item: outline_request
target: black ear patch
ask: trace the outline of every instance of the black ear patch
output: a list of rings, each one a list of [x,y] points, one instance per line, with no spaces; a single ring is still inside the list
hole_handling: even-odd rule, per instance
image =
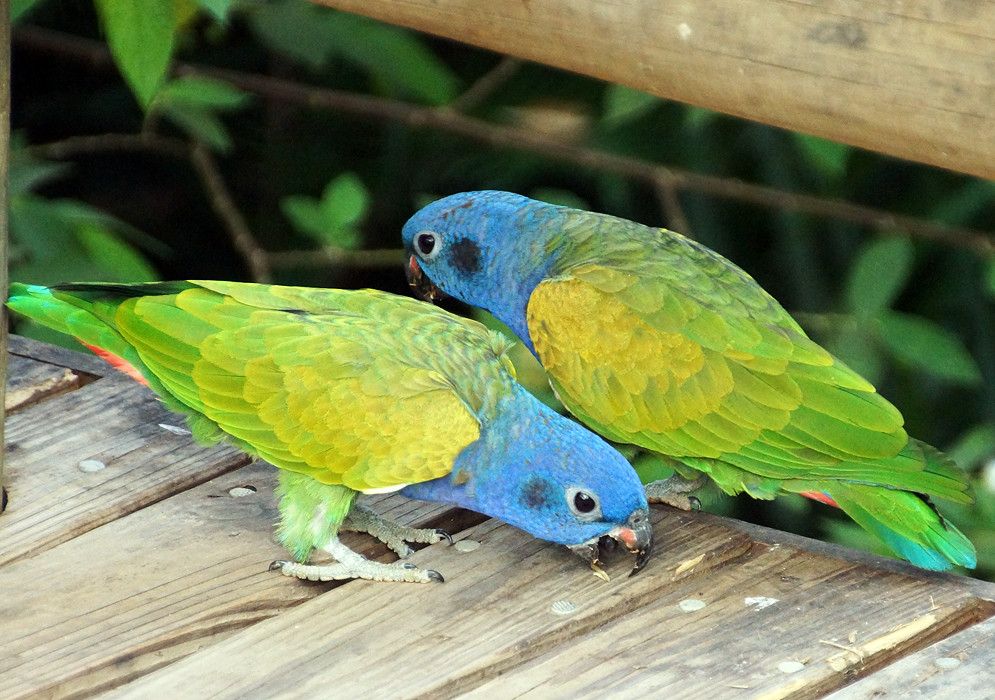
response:
[[[481,251],[479,245],[473,240],[466,238],[462,238],[453,242],[450,247],[449,258],[451,265],[457,270],[467,273],[477,273],[480,269],[480,263]]]
[[[547,480],[537,477],[531,477],[524,485],[521,490],[519,497],[521,505],[527,509],[536,510],[541,510],[548,509],[552,504],[555,497],[553,486]]]

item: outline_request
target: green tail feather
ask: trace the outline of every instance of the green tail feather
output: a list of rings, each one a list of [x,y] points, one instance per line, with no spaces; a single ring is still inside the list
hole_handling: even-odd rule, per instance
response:
[[[977,558],[974,546],[954,525],[945,520],[927,500],[917,494],[858,484],[837,483],[824,489],[854,521],[883,540],[895,553],[922,568],[934,570],[947,570],[953,564],[971,568],[976,566]]]
[[[103,349],[126,360],[148,381],[149,385],[172,411],[187,414],[187,421],[195,436],[203,442],[215,442],[223,436],[216,423],[196,413],[180,398],[175,396],[146,365],[133,345],[124,339],[117,329],[115,321],[115,312],[125,300],[136,297],[175,294],[196,285],[182,282],[175,282],[134,285],[100,284],[68,284],[49,287],[12,283],[7,304],[11,309],[53,329],[71,336],[86,344]]]

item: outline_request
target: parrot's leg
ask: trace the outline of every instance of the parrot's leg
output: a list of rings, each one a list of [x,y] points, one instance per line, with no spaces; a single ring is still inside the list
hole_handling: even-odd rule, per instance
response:
[[[692,480],[687,479],[676,473],[669,478],[647,484],[645,488],[646,495],[648,502],[660,502],[685,511],[700,509],[701,505],[697,498],[688,494],[698,490],[705,485],[707,478],[704,474]]]
[[[437,571],[419,568],[409,563],[384,563],[369,560],[342,544],[336,536],[320,548],[335,558],[335,563],[320,565],[305,564],[289,561],[276,561],[271,564],[270,570],[278,569],[285,575],[313,581],[326,581],[352,579],[364,579],[373,581],[426,583],[434,581],[443,582],[444,578]]]
[[[415,528],[401,525],[378,514],[366,506],[356,504],[342,523],[341,530],[367,533],[384,543],[400,557],[408,557],[413,551],[407,542],[432,544],[445,540],[452,545],[452,538],[443,529]]]

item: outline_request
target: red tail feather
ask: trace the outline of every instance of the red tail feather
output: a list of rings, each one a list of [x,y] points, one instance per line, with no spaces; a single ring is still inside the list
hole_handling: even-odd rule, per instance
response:
[[[107,351],[101,348],[79,341],[83,345],[92,351],[92,352],[106,361],[115,368],[123,372],[145,386],[149,386],[148,382],[142,374],[130,363],[122,358]]]
[[[833,499],[823,492],[817,492],[810,491],[806,492],[800,492],[800,495],[813,500],[835,507],[839,507],[837,503]]]

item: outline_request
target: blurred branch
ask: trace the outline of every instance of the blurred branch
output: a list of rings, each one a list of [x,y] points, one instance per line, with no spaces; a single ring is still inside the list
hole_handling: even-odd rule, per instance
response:
[[[521,65],[521,60],[508,56],[504,56],[495,67],[485,74],[466,90],[455,100],[448,105],[449,109],[461,112],[469,111],[483,102],[515,73]]]
[[[413,129],[434,129],[497,147],[527,151],[589,169],[613,173],[650,183],[660,194],[663,206],[676,227],[682,217],[675,205],[677,192],[690,191],[778,210],[798,212],[853,223],[886,234],[899,233],[967,249],[984,256],[995,254],[995,244],[987,233],[973,229],[950,226],[915,217],[896,214],[871,207],[813,195],[793,193],[723,177],[701,174],[647,162],[639,159],[573,145],[517,127],[494,124],[467,116],[447,107],[435,108],[337,90],[313,87],[287,80],[233,70],[178,63],[173,67],[176,74],[210,76],[263,97],[314,109],[325,109],[405,124]],[[101,43],[39,28],[21,27],[14,34],[14,44],[74,57],[98,65],[113,66],[109,50]],[[516,66],[511,62],[501,64],[470,90],[488,90]]]
[[[242,256],[249,268],[252,279],[257,282],[271,282],[271,272],[267,254],[256,242],[245,218],[236,204],[213,157],[207,148],[202,143],[195,143],[190,152],[191,161],[203,184],[207,193],[212,207],[225,224],[236,251]]]
[[[341,248],[324,248],[316,250],[276,251],[267,253],[268,262],[272,268],[318,268],[337,265],[366,269],[400,266],[403,262],[403,250],[399,248],[395,249],[383,249],[349,250]]]
[[[655,182],[658,198],[662,205],[665,218],[668,227],[689,237],[693,238],[690,223],[687,218],[680,203],[676,189],[670,181],[665,179],[660,179]]]

